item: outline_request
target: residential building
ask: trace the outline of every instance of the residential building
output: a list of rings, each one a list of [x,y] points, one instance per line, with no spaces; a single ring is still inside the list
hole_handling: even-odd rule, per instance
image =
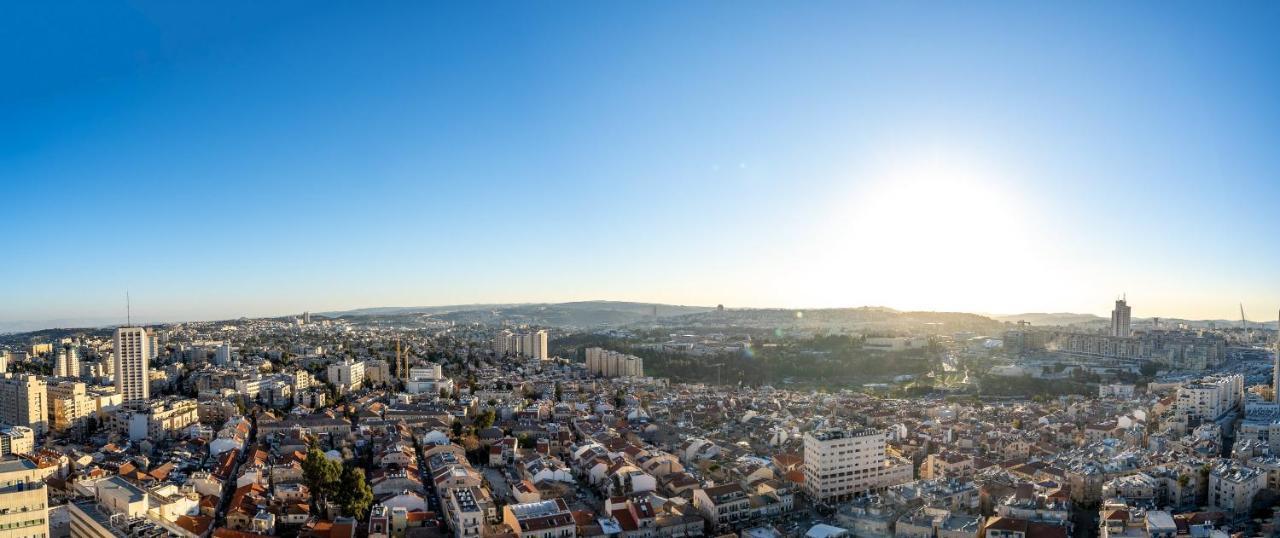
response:
[[[913,477],[913,467],[911,463],[886,456],[887,434],[884,430],[866,429],[857,430],[825,429],[807,433],[804,437],[804,489],[811,499],[820,502],[838,502],[882,490],[886,487],[911,481]]]
[[[362,386],[365,378],[365,363],[362,361],[352,361],[349,357],[341,362],[330,364],[327,369],[328,379],[331,384],[338,388],[339,392],[346,392],[358,389]]]
[[[520,538],[576,538],[576,523],[564,499],[559,498],[547,500],[504,506],[502,519],[504,523],[518,534]]]
[[[1130,321],[1131,315],[1131,308],[1127,304],[1126,299],[1122,298],[1116,301],[1115,306],[1111,314],[1111,334],[1115,337],[1128,338],[1131,334],[1131,325]]]
[[[43,478],[44,473],[31,461],[9,457],[0,460],[0,538],[45,538],[50,536],[48,505],[48,490]]]
[[[114,334],[114,379],[117,390],[123,397],[123,405],[128,406],[141,405],[149,399],[150,392],[149,383],[150,361],[152,357],[152,340],[143,327],[118,327]]]
[[[636,356],[605,349],[594,347],[586,349],[586,367],[589,373],[606,377],[644,377],[643,359]]]
[[[0,380],[0,421],[7,424],[32,428],[36,434],[41,436],[47,433],[49,428],[48,419],[47,387],[45,380],[38,376],[26,374],[5,374]]]
[[[496,355],[512,355],[529,358],[543,360],[549,359],[548,348],[548,331],[542,330],[520,333],[505,330],[498,334],[493,341],[493,349]]]

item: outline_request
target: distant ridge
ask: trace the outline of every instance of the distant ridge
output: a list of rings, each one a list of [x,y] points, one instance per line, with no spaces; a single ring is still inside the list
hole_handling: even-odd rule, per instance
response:
[[[1067,313],[1024,313],[1015,315],[997,316],[992,317],[998,321],[1014,323],[1021,321],[1025,321],[1033,325],[1058,326],[1064,326],[1108,321],[1110,319],[1091,314]]]
[[[990,316],[995,320],[1003,322],[1013,323],[1024,321],[1036,326],[1063,326],[1097,324],[1106,324],[1110,322],[1109,318],[1092,314],[1070,313],[1022,313],[1024,314]],[[1208,320],[1197,320],[1168,317],[1160,317],[1161,327],[1170,327],[1177,324],[1186,324],[1192,327],[1205,327],[1212,323],[1221,328],[1239,327],[1241,323],[1239,319],[1233,320],[1224,319]],[[1249,326],[1256,328],[1276,328],[1276,320],[1249,320]],[[1151,323],[1155,317],[1135,317],[1131,320],[1135,323]]]

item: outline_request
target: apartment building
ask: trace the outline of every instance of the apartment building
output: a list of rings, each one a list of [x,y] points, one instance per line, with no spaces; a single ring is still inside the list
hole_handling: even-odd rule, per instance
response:
[[[442,505],[445,517],[454,533],[454,538],[475,538],[481,536],[484,530],[485,514],[479,502],[480,493],[477,487],[448,489],[445,495],[445,501]]]
[[[0,457],[23,454],[30,454],[34,451],[35,445],[35,436],[34,431],[30,428],[19,426],[0,426]]]
[[[590,373],[606,377],[644,377],[643,359],[636,356],[605,349],[594,347],[586,349],[586,367]]]
[[[821,502],[841,502],[895,485],[911,481],[913,477],[912,463],[886,456],[887,432],[873,429],[848,430],[835,428],[806,433],[804,437],[804,489],[811,499]]]
[[[171,397],[147,402],[146,406],[137,409],[120,411],[113,416],[112,425],[116,430],[127,434],[129,439],[135,441],[146,439],[159,440],[175,435],[188,426],[199,422],[198,403],[193,399]]]
[[[49,536],[48,508],[48,491],[41,472],[34,463],[27,460],[6,457],[0,460],[0,538],[45,538]]]
[[[509,354],[529,358],[543,360],[549,359],[548,348],[548,331],[541,330],[524,333],[520,333],[504,330],[496,336],[493,342],[493,351],[500,356]]]
[[[60,432],[81,424],[89,418],[96,414],[97,407],[95,399],[89,396],[85,383],[72,381],[61,381],[48,385],[49,421],[53,430]]]
[[[365,368],[366,364],[362,361],[353,361],[348,358],[343,361],[338,363],[330,364],[327,369],[328,380],[332,384],[341,392],[346,392],[360,388],[365,380]]]
[[[1253,500],[1259,491],[1266,487],[1266,474],[1258,469],[1246,466],[1233,461],[1228,461],[1215,466],[1211,470],[1209,475],[1208,500],[1210,506],[1223,512],[1236,519],[1248,517]]]
[[[149,398],[150,391],[149,382],[149,366],[152,355],[152,340],[145,329],[140,327],[120,327],[115,330],[113,354],[114,358],[114,379],[117,390],[123,397],[124,406],[143,405]]]
[[[1211,376],[1179,387],[1177,394],[1176,407],[1178,411],[1193,420],[1207,421],[1216,420],[1241,407],[1244,397],[1244,378],[1242,374]]]
[[[503,507],[503,522],[517,533],[520,538],[576,538],[576,526],[574,518],[565,501],[560,498],[535,502],[509,505]]]
[[[48,421],[47,386],[45,380],[35,375],[17,374],[5,374],[0,380],[0,421],[7,424],[32,428],[38,436],[47,434],[49,427]]]

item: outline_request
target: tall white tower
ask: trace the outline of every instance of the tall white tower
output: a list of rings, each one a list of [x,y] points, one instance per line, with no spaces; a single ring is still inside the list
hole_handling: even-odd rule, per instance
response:
[[[1125,297],[1116,301],[1115,308],[1111,313],[1112,336],[1119,337],[1129,337],[1131,334],[1130,326],[1131,308],[1127,305]]]
[[[151,356],[151,341],[145,329],[140,327],[121,327],[116,329],[114,337],[114,370],[115,384],[125,406],[144,404],[149,398],[149,364]]]

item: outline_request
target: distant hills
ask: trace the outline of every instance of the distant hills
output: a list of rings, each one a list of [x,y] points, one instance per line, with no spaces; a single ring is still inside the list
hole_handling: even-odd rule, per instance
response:
[[[1015,323],[1019,321],[1025,321],[1036,326],[1047,326],[1098,325],[1110,325],[1110,318],[1090,314],[1068,313],[1025,313],[1013,315],[991,316],[996,320],[1003,322]],[[1241,323],[1239,319],[1233,320],[1220,319],[1212,320],[1194,320],[1179,318],[1168,318],[1160,317],[1161,327],[1174,326],[1178,324],[1186,324],[1192,327],[1207,327],[1210,323],[1220,328],[1240,327]],[[1277,324],[1273,321],[1264,321],[1248,320],[1250,328],[1275,328]],[[1134,317],[1130,322],[1135,325],[1152,323],[1154,318],[1142,318]]]
[[[949,331],[973,331],[991,334],[1007,323],[1026,321],[1035,326],[1072,326],[1096,328],[1109,324],[1108,318],[1091,314],[1069,313],[1026,313],[1011,315],[986,315],[958,312],[900,311],[885,307],[868,306],[852,308],[800,309],[764,308],[735,308],[720,310],[714,307],[619,301],[594,300],[557,303],[491,303],[402,307],[375,307],[313,313],[313,315],[332,318],[387,317],[426,315],[459,323],[522,324],[575,329],[644,325],[710,327],[761,327],[856,328],[874,331],[882,329],[890,331],[913,326],[934,325]],[[0,334],[15,334],[55,327],[106,327],[119,324],[121,319],[81,319],[0,322]],[[1220,327],[1239,327],[1240,320],[1189,320],[1174,318],[1161,318],[1162,327],[1185,323],[1193,327],[1203,327],[1213,323]],[[1250,321],[1250,327],[1275,328],[1276,322]],[[1149,318],[1133,318],[1134,327],[1151,323]]]
[[[1025,321],[1033,325],[1046,326],[1064,326],[1102,322],[1110,322],[1109,318],[1105,318],[1091,314],[1065,313],[1025,313],[1014,315],[992,317],[998,321],[1014,323],[1021,321]]]
[[[494,323],[501,322],[558,327],[576,327],[619,326],[659,319],[711,311],[712,307],[617,301],[581,301],[561,303],[506,304],[487,304],[417,307],[369,308],[345,311],[318,313],[328,317],[384,316],[390,315],[427,314],[443,319],[461,323]]]

